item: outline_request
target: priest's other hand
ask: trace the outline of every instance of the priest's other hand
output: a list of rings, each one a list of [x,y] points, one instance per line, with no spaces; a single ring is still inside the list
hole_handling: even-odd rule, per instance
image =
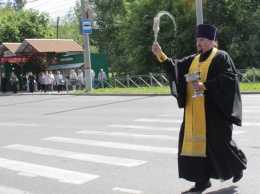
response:
[[[205,90],[204,84],[201,82],[192,82],[192,86],[195,91],[198,91]]]

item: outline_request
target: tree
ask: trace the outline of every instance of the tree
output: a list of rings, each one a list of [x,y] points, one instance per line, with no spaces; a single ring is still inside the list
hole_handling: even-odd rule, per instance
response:
[[[238,68],[246,68],[251,66],[258,67],[260,66],[258,63],[259,57],[259,47],[257,43],[259,42],[259,12],[260,6],[259,1],[255,0],[243,0],[239,1],[225,0],[213,1],[215,0],[207,0],[204,7],[205,13],[204,11],[205,22],[215,24],[218,28],[218,39],[220,48],[229,52]]]
[[[62,18],[59,26],[56,27],[59,28],[59,35],[58,33],[59,38],[66,39],[72,39],[79,44],[83,46],[83,36],[81,32],[80,33],[81,17],[81,5],[79,0],[76,1],[74,8],[71,8],[66,15]],[[90,44],[90,52],[93,53],[98,53],[99,51],[98,47],[94,44],[96,44],[92,37],[92,35],[89,36]]]
[[[14,9],[18,11],[22,10],[24,7],[26,3],[26,1],[24,0],[14,0],[15,4],[14,2]]]
[[[160,30],[158,40],[160,42],[168,56],[172,57],[173,55],[181,57],[185,54],[183,51],[187,52],[195,49],[195,46],[189,46],[195,43],[194,40],[195,35],[194,25],[189,25],[191,22],[190,18],[194,18],[194,5],[188,0],[184,1],[180,0],[173,1],[163,0],[158,4],[158,1],[154,0],[136,0],[131,2],[125,1],[123,6],[125,11],[120,16],[119,20],[114,25],[117,33],[111,41],[111,45],[116,45],[115,51],[116,57],[113,61],[113,65],[118,73],[125,74],[146,74],[149,72],[162,72],[157,60],[151,52],[151,46],[154,40],[152,26],[153,28],[153,19],[158,12],[162,10],[165,10],[173,14],[177,23],[185,24],[180,28],[178,27],[177,37],[174,36],[175,32],[173,23],[169,17],[162,16],[160,24]],[[186,12],[186,17],[177,17],[181,16],[181,12]],[[187,37],[182,37],[184,33]],[[178,30],[180,29],[185,29],[182,31]],[[186,42],[186,46],[182,44]]]
[[[34,38],[53,38],[54,34],[51,26],[49,17],[45,14],[41,14],[40,15],[38,11],[31,10],[27,11],[21,10],[18,12],[14,10],[13,10],[9,7],[5,8],[0,8],[0,13],[2,16],[0,19],[0,41],[1,43],[6,42],[21,42],[25,39]]]
[[[160,28],[158,40],[162,46],[164,51],[168,56],[180,59],[191,54],[196,53],[196,44],[195,40],[196,28],[196,9],[194,0],[176,0],[172,1],[166,0],[161,0],[159,4],[157,0],[89,0],[94,12],[93,19],[96,25],[90,37],[91,52],[105,52],[109,54],[109,65],[118,75],[135,74],[146,74],[149,72],[162,72],[157,60],[151,51],[151,45],[154,40],[153,28],[153,20],[156,14],[160,11],[165,10],[169,12],[174,16],[177,27],[177,34],[176,38],[173,24],[171,20],[167,15],[160,18]],[[227,0],[205,0],[203,3],[204,23],[208,23],[218,26],[218,31],[217,38],[220,49],[226,50],[230,54],[238,68],[244,68],[252,66],[259,66],[258,62],[259,58],[259,34],[260,30],[259,19],[259,0],[243,0],[239,1]],[[81,14],[79,0],[78,0],[73,12],[69,12],[67,16],[61,21],[60,30],[60,38],[72,38],[80,44],[83,44],[82,36],[78,33],[78,26],[81,20]]]

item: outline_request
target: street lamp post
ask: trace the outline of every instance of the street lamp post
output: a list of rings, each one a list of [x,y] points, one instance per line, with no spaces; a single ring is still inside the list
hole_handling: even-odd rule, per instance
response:
[[[196,2],[196,11],[197,25],[202,24],[203,24],[203,11],[202,4],[202,0],[195,0]]]
[[[84,48],[84,59],[85,77],[85,82],[86,90],[88,91],[92,91],[92,87],[91,72],[91,65],[90,56],[89,39],[89,34],[83,34]],[[82,19],[86,19],[87,18],[86,7],[88,8],[88,1],[86,0],[81,0],[81,9]]]

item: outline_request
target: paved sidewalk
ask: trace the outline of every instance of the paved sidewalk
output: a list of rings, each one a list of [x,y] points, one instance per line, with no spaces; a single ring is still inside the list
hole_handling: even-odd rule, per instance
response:
[[[105,94],[91,93],[83,93],[85,94],[74,92],[76,91],[65,91],[58,93],[57,91],[47,92],[45,93],[41,91],[34,92],[32,93],[24,91],[19,91],[16,93],[14,93],[10,91],[7,91],[9,92],[3,94],[1,91],[0,96],[11,96],[28,95],[91,95],[116,96],[164,96],[171,95],[170,93],[168,94],[125,94],[127,93],[121,94],[111,94],[103,93]],[[260,91],[245,91],[241,92],[242,96],[244,94],[260,94]]]

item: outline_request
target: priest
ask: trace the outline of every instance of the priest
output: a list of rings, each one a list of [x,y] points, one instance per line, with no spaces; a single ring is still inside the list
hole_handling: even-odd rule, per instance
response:
[[[217,29],[214,25],[202,24],[197,26],[196,37],[197,53],[186,57],[182,59],[172,59],[166,56],[158,42],[154,42],[152,46],[152,51],[156,56],[165,70],[169,81],[172,95],[176,98],[179,108],[184,108],[184,112],[183,121],[180,128],[178,152],[178,161],[179,177],[195,183],[194,186],[183,193],[193,193],[202,192],[211,186],[211,179],[217,179],[224,181],[231,179],[234,183],[239,181],[243,176],[243,172],[246,168],[247,160],[243,152],[238,147],[232,137],[233,125],[242,126],[242,105],[236,68],[231,58],[228,53],[217,48],[216,37]],[[199,75],[197,82],[186,78],[192,74]],[[201,95],[194,97],[194,92],[199,92]]]

